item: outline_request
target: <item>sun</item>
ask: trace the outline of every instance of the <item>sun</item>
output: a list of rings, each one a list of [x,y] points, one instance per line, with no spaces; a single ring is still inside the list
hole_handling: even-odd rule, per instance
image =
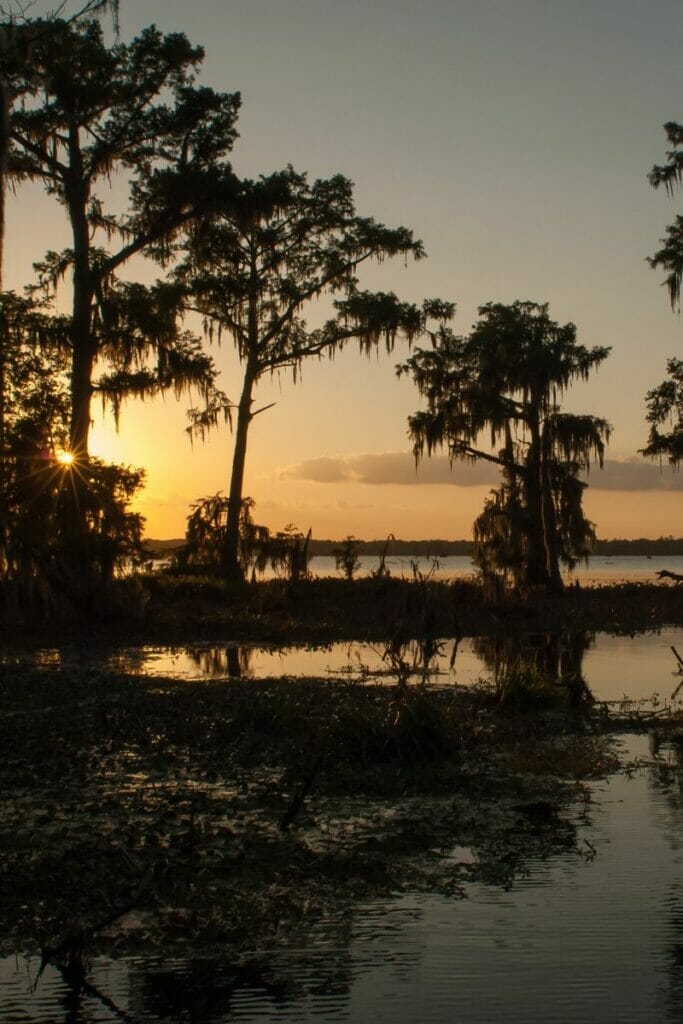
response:
[[[68,467],[72,465],[74,461],[74,457],[72,453],[67,451],[63,451],[56,453],[56,460],[61,466]]]

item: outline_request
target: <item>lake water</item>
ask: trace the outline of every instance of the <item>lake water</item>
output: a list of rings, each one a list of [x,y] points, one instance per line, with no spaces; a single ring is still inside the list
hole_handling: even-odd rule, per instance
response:
[[[672,646],[683,656],[683,627],[671,627],[635,638],[608,634],[537,634],[513,637],[513,651],[506,641],[497,642],[486,638],[465,638],[458,642],[445,639],[429,671],[428,682],[438,685],[470,685],[482,679],[490,679],[504,658],[529,659],[551,648],[564,674],[580,670],[597,700],[610,701],[669,700],[681,680]],[[275,647],[230,643],[199,643],[180,646],[143,646],[87,650],[48,648],[27,654],[5,655],[5,660],[21,659],[51,669],[96,666],[129,674],[138,672],[151,677],[168,676],[182,680],[225,679],[239,675],[256,679],[270,677],[337,677],[380,684],[396,681],[382,644],[358,643],[336,643],[320,647],[303,646]],[[409,664],[415,652],[414,645],[404,653]]]
[[[570,581],[578,579],[580,583],[657,582],[656,571],[667,570],[683,574],[683,556],[600,556],[592,557],[587,565],[581,563],[572,573],[564,572],[565,580]],[[476,568],[468,556],[440,556],[435,551],[436,561],[422,556],[394,556],[387,558],[386,565],[393,577],[413,579],[413,565],[424,574],[430,573],[435,579],[455,579],[476,575]],[[313,575],[321,577],[328,576],[338,577],[343,574],[336,569],[334,557],[329,556],[316,556],[311,560],[309,568]],[[379,560],[377,555],[361,555],[358,576],[368,575],[377,569]]]
[[[76,990],[51,966],[39,976],[39,960],[20,956],[0,960],[0,1020],[5,1024],[200,1024],[326,1022],[429,1024],[508,1022],[512,1024],[648,1024],[683,1020],[683,774],[681,762],[669,746],[652,753],[646,736],[623,738],[624,757],[640,765],[592,786],[592,801],[571,807],[568,817],[578,831],[578,846],[596,856],[580,857],[575,849],[544,859],[530,859],[511,889],[469,882],[465,899],[411,892],[357,905],[340,917],[323,917],[273,947],[253,951],[256,963],[268,965],[266,974],[209,962],[166,961],[160,956],[118,960],[96,959],[88,964],[87,987]],[[85,655],[59,649],[42,650],[31,657],[54,679],[53,671],[90,663],[153,676],[170,675],[191,682],[207,677],[229,679],[231,670],[254,677],[307,675],[354,678],[381,684],[391,680],[380,648],[366,644],[338,644],[312,649],[199,644],[183,647],[117,649]],[[565,669],[579,668],[596,697],[608,701],[669,700],[681,681],[671,646],[683,653],[683,628],[633,637],[541,634],[514,638],[513,656],[551,655]],[[445,642],[431,683],[463,686],[493,674],[496,663],[510,655],[510,639],[473,638],[460,641],[452,666],[453,641]],[[474,853],[458,847],[443,856],[466,862]]]
[[[293,935],[275,949],[255,950],[256,960],[267,964],[270,981],[207,964],[147,959],[95,960],[89,965],[88,988],[77,994],[51,966],[38,978],[38,960],[19,957],[0,961],[0,1019],[6,1024],[103,1024],[118,1021],[139,1024],[218,1024],[272,1022],[339,1022],[403,1024],[448,1024],[452,1021],[485,1024],[502,1020],[514,1024],[667,1024],[683,1020],[683,807],[680,765],[669,750],[653,760],[645,736],[625,740],[627,757],[641,760],[641,767],[592,786],[592,803],[575,809],[575,824],[596,855],[591,860],[572,854],[528,863],[526,877],[519,878],[510,891],[478,883],[469,884],[466,899],[410,894],[364,903],[342,918],[322,919],[304,934]]]

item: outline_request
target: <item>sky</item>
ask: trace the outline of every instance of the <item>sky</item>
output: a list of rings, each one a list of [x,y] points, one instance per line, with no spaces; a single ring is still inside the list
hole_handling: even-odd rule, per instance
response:
[[[647,172],[665,159],[664,121],[683,120],[683,4],[674,0],[377,0],[121,0],[120,31],[126,41],[151,22],[164,31],[182,31],[207,49],[200,82],[220,90],[241,92],[243,103],[231,162],[239,175],[254,177],[291,165],[315,178],[341,173],[354,180],[357,211],[392,226],[406,225],[423,241],[429,258],[419,262],[389,261],[361,272],[361,286],[394,291],[406,301],[436,296],[457,302],[456,330],[468,334],[482,303],[521,300],[547,302],[553,320],[575,322],[581,344],[612,346],[611,355],[589,382],[574,385],[564,398],[565,409],[607,417],[614,428],[605,470],[592,469],[583,505],[601,537],[681,535],[683,475],[647,462],[636,453],[646,442],[644,394],[664,378],[667,358],[681,355],[682,320],[671,309],[659,274],[646,263],[683,204],[683,194],[672,199],[648,186]],[[261,384],[255,399],[275,406],[252,422],[244,492],[255,499],[255,519],[276,530],[292,523],[317,537],[466,537],[497,476],[485,467],[450,466],[443,455],[414,467],[406,420],[422,404],[413,383],[394,374],[407,348],[368,359],[349,349],[334,359],[306,365],[296,385],[288,376]],[[146,516],[148,537],[181,537],[192,501],[228,488],[232,439],[226,426],[192,447],[185,433],[187,400],[168,398],[124,405],[118,434],[110,416],[97,409],[92,452],[146,470],[146,486],[135,507]],[[6,286],[19,289],[33,278],[31,265],[49,249],[69,244],[64,212],[36,186],[21,186],[8,208]],[[225,392],[239,397],[240,368],[227,342],[212,348]],[[323,313],[314,306],[307,320],[314,325]]]

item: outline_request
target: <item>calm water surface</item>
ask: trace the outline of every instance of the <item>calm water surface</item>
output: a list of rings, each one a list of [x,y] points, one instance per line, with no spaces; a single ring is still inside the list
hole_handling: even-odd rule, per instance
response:
[[[587,814],[575,809],[580,832],[596,849],[593,861],[569,853],[565,858],[529,863],[528,874],[507,891],[478,884],[469,885],[467,899],[411,895],[363,904],[343,918],[321,921],[303,937],[294,935],[276,950],[257,950],[257,958],[268,972],[248,971],[239,976],[225,967],[154,960],[94,961],[90,966],[90,988],[77,998],[57,972],[49,967],[37,983],[38,961],[15,957],[0,963],[0,1018],[7,1024],[97,1024],[116,1021],[209,1024],[327,1021],[445,1024],[449,1021],[577,1024],[679,1022],[683,1017],[683,812],[680,768],[666,752],[657,764],[651,760],[628,776],[621,774],[595,786]],[[649,760],[646,738],[629,739],[629,756]]]
[[[393,899],[365,903],[339,918],[317,920],[304,935],[292,935],[276,949],[255,950],[256,967],[240,971],[223,964],[164,961],[158,957],[116,961],[97,959],[89,965],[88,988],[77,993],[53,967],[40,976],[38,960],[19,957],[0,962],[0,1020],[5,1024],[96,1024],[118,1021],[141,1024],[210,1024],[329,1021],[437,1024],[441,1022],[537,1022],[645,1024],[683,1020],[683,776],[680,763],[666,748],[653,760],[646,736],[628,740],[628,758],[641,760],[641,767],[593,786],[593,802],[573,810],[582,850],[596,849],[593,860],[573,852],[527,863],[528,875],[517,880],[511,891],[470,883],[465,900],[407,893]],[[257,676],[348,674],[365,680],[386,667],[381,650],[370,645],[337,644],[323,649],[269,649],[206,644],[180,648],[128,648],[91,655],[93,664],[190,680],[215,676],[228,679],[231,671]],[[683,677],[676,674],[671,644],[683,652],[683,631],[679,628],[636,637],[545,635],[516,638],[519,650],[534,653],[548,644],[559,659],[578,665],[597,698],[612,700],[669,697]],[[491,673],[496,658],[505,654],[489,639],[462,640],[451,668],[452,640],[444,644],[436,682],[466,684]],[[89,661],[63,650],[44,650],[35,659],[51,669]],[[471,858],[471,850],[449,851],[455,860]]]
[[[571,573],[564,571],[566,581],[578,580],[582,583],[657,582],[656,572],[663,569],[683,574],[683,556],[616,556],[593,556],[587,565],[581,564]],[[394,556],[387,558],[386,565],[393,576],[412,579],[414,567],[423,574],[431,573],[436,579],[453,579],[476,575],[476,569],[469,556],[439,556],[437,551],[435,560],[422,556]],[[314,576],[342,576],[341,570],[337,570],[334,558],[330,556],[315,556],[308,567]],[[369,575],[378,568],[379,557],[375,555],[361,555],[358,575]]]
[[[91,665],[128,673],[140,673],[153,677],[170,677],[191,681],[209,678],[228,679],[232,676],[244,676],[256,679],[270,677],[335,677],[382,682],[393,682],[382,644],[356,643],[336,643],[325,646],[266,647],[253,645],[199,643],[185,646],[146,646],[89,651],[53,648],[16,656],[48,668]],[[579,668],[596,699],[607,701],[668,700],[681,681],[671,647],[675,646],[683,657],[683,628],[673,626],[654,633],[628,637],[605,634],[540,634],[516,637],[516,656],[523,658],[532,655],[545,645],[555,644],[565,662],[564,672]],[[454,657],[455,640],[444,640],[428,680],[439,685],[467,685],[494,676],[496,658],[501,656],[485,638],[465,638],[458,642]],[[577,636],[582,644],[577,661],[576,648]]]

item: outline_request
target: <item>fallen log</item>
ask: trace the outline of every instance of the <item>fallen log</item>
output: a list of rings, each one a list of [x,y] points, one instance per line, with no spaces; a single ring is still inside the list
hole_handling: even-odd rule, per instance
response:
[[[683,574],[676,573],[668,570],[658,570],[655,575],[660,579],[672,579],[675,583],[676,586],[683,582]]]

